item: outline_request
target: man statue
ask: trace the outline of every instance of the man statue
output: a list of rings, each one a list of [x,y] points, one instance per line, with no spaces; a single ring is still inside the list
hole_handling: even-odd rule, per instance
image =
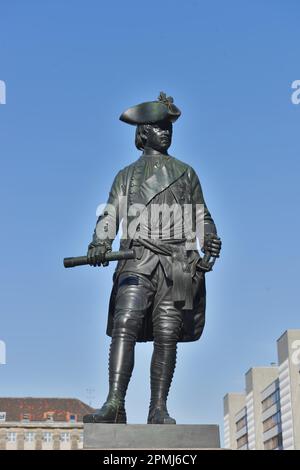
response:
[[[199,180],[192,167],[167,154],[171,143],[173,123],[177,120],[181,113],[174,103],[172,98],[161,92],[157,101],[142,103],[126,110],[120,117],[122,121],[136,126],[135,146],[143,152],[138,160],[121,170],[114,179],[106,206],[98,220],[92,241],[88,248],[88,263],[92,266],[108,265],[104,255],[110,250],[121,221],[123,220],[120,250],[135,249],[135,259],[119,260],[113,278],[113,287],[110,300],[107,333],[111,338],[109,361],[109,393],[103,406],[95,413],[84,416],[84,422],[103,423],[126,423],[125,396],[134,366],[134,352],[136,341],[153,341],[154,346],[151,364],[151,397],[147,424],[177,424],[167,411],[167,399],[176,363],[177,342],[197,341],[202,334],[205,318],[205,272],[212,268],[208,257],[218,258],[221,248],[221,241],[217,234],[216,227],[204,200]],[[197,237],[205,257],[201,258],[197,246]],[[203,261],[206,256],[207,264]]]

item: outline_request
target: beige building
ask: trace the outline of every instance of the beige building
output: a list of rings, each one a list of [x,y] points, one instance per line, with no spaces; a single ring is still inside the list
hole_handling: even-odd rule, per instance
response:
[[[277,341],[278,365],[267,367],[253,367],[245,374],[245,393],[228,393],[224,398],[224,444],[225,448],[244,450],[300,449],[300,330],[287,330]]]
[[[78,399],[55,398],[0,398],[0,450],[75,450],[83,447],[83,415],[95,411],[90,407]]]

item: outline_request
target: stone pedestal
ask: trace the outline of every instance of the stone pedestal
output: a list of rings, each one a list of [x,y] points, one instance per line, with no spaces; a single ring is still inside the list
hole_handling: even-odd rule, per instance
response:
[[[215,425],[139,425],[129,424],[84,424],[84,449],[151,449],[197,449],[220,448],[219,426]]]

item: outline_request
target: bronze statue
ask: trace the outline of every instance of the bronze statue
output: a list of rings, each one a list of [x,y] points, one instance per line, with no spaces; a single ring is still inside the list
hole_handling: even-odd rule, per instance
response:
[[[174,103],[172,98],[161,92],[157,101],[142,103],[127,110],[119,117],[122,121],[136,126],[135,146],[143,152],[138,160],[121,170],[114,179],[107,204],[97,222],[92,241],[88,248],[86,262],[92,266],[107,266],[112,245],[120,224],[123,220],[120,253],[127,253],[123,260],[121,254],[113,278],[113,287],[110,299],[107,333],[112,338],[109,359],[109,391],[106,401],[99,411],[84,417],[85,423],[126,423],[125,396],[134,365],[134,350],[136,341],[154,341],[154,346],[151,367],[151,398],[147,424],[177,424],[167,411],[167,399],[176,363],[177,342],[197,341],[202,334],[205,318],[205,273],[210,270],[221,249],[221,241],[217,234],[216,227],[204,200],[199,180],[193,168],[168,154],[171,143],[173,124],[181,113]],[[197,237],[205,256],[201,258],[197,246]],[[184,217],[184,213],[189,213],[189,222]]]

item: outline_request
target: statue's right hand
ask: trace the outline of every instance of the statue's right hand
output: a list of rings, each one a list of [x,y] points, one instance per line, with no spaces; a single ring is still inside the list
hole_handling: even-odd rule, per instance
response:
[[[89,248],[88,246],[87,258],[88,264],[95,267],[103,265],[107,267],[108,263],[105,259],[105,255],[107,251],[109,251],[105,245],[95,245],[94,243],[90,243]]]

